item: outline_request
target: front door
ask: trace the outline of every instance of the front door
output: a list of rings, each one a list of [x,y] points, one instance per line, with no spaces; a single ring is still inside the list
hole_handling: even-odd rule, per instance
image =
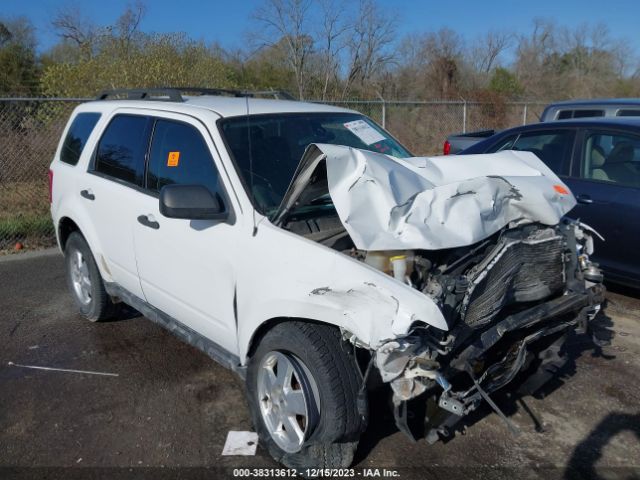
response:
[[[220,191],[222,182],[213,154],[213,145],[209,134],[202,124],[190,118],[173,115],[155,119],[146,172],[146,195],[141,196],[135,207],[137,218],[134,224],[135,251],[140,279],[146,301],[197,332],[207,337],[230,352],[237,354],[237,343],[234,304],[235,300],[236,266],[243,256],[238,245],[242,231],[234,221],[233,211],[229,220],[224,221],[179,219],[167,218],[160,214],[158,196],[163,186],[170,184],[198,184],[206,186],[212,191]]]

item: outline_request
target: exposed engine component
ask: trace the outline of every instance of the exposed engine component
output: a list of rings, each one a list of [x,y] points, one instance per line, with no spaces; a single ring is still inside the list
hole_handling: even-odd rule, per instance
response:
[[[401,251],[373,251],[367,252],[364,261],[367,264],[392,276],[398,280],[409,285],[413,285],[410,278],[413,272],[415,260],[413,251],[399,250]]]
[[[505,230],[494,238],[468,249],[424,257],[429,252],[417,252],[414,257],[413,285],[437,301],[448,315],[451,327],[448,333],[427,326],[414,328],[407,337],[385,343],[375,354],[375,362],[384,380],[392,387],[397,426],[405,433],[410,433],[404,402],[422,394],[447,415],[428,419],[431,430],[426,437],[432,441],[485,400],[513,430],[512,426],[488,395],[512,381],[519,372],[539,363],[541,367],[525,382],[532,391],[544,384],[566,360],[559,353],[568,332],[573,328],[584,329],[598,310],[603,295],[602,276],[597,266],[589,261],[588,254],[591,236],[576,222],[566,220],[555,228],[532,225]]]
[[[427,417],[428,441],[434,441],[484,400],[513,428],[489,395],[506,385],[524,370],[539,367],[526,383],[532,391],[544,384],[566,360],[558,353],[570,329],[586,332],[589,321],[598,310],[603,297],[602,275],[597,265],[590,261],[589,256],[593,251],[592,229],[575,221],[564,220],[554,227],[533,223],[508,226],[477,244],[446,250],[360,251],[335,229],[326,233],[324,243],[374,267],[422,292],[436,303],[445,317],[450,330],[444,331],[419,323],[404,337],[389,340],[374,352],[373,361],[383,381],[391,386],[396,421],[401,431],[411,435],[407,422],[407,401],[422,396],[443,414]],[[324,233],[319,229],[311,234],[317,241]],[[349,338],[356,345],[361,345],[356,338]]]
[[[482,168],[484,177],[466,179],[467,172],[459,176],[460,164],[431,158],[418,166],[414,160],[404,162],[384,155],[342,150],[322,145],[306,151],[303,172],[327,171],[324,176],[300,175],[299,185],[294,185],[275,223],[362,262],[425,294],[425,303],[437,307],[438,324],[424,312],[421,317],[405,310],[395,297],[384,297],[390,300],[392,321],[401,324],[391,337],[379,337],[373,346],[345,332],[352,344],[372,352],[369,367],[374,364],[393,393],[394,413],[399,430],[412,435],[407,425],[409,399],[424,398],[427,405],[427,441],[434,441],[484,401],[510,424],[489,395],[523,375],[527,391],[536,391],[563,365],[562,345],[570,331],[586,332],[603,299],[602,273],[592,261],[594,229],[563,217],[576,202],[561,182],[538,158],[508,154],[501,160],[494,156]],[[319,202],[318,192],[328,191],[333,201],[320,211],[293,207]],[[335,293],[340,299],[353,297],[355,289]],[[405,172],[407,181],[397,182],[399,172]],[[523,164],[507,176],[520,160]],[[307,189],[307,198],[298,193]],[[479,167],[475,160],[470,169]]]

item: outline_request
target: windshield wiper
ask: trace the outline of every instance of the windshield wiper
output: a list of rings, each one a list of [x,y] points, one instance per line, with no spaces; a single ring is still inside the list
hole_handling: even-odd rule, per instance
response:
[[[327,193],[323,195],[314,199],[309,202],[309,205],[323,205],[332,204],[333,202],[332,198],[331,198],[330,194]]]

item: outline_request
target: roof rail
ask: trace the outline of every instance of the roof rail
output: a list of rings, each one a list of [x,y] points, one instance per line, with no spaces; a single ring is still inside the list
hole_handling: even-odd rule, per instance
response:
[[[296,100],[287,92],[278,90],[251,91],[243,90],[191,87],[164,87],[160,88],[122,89],[106,90],[101,92],[96,98],[96,100],[107,100],[111,98],[125,96],[129,100],[148,100],[163,101],[184,102],[185,100],[181,93],[203,95],[210,95],[243,97],[272,96],[276,99]]]

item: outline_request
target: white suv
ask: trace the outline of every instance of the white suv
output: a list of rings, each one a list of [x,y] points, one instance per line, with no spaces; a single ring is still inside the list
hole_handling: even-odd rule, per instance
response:
[[[589,227],[563,217],[576,202],[561,180],[530,152],[467,156],[460,159],[414,157],[388,133],[358,112],[323,105],[257,98],[246,94],[190,89],[191,97],[171,89],[110,94],[74,109],[50,169],[51,209],[60,248],[65,254],[70,290],[82,314],[93,322],[117,315],[119,304],[126,303],[245,377],[250,408],[261,442],[278,461],[295,468],[348,467],[368,418],[367,398],[372,384],[379,384],[378,394],[391,393],[397,426],[410,435],[409,399],[427,403],[427,441],[432,442],[449,432],[494,391],[503,387],[536,390],[565,359],[559,352],[568,331],[585,328],[602,301],[602,275],[589,260],[592,246]]]

